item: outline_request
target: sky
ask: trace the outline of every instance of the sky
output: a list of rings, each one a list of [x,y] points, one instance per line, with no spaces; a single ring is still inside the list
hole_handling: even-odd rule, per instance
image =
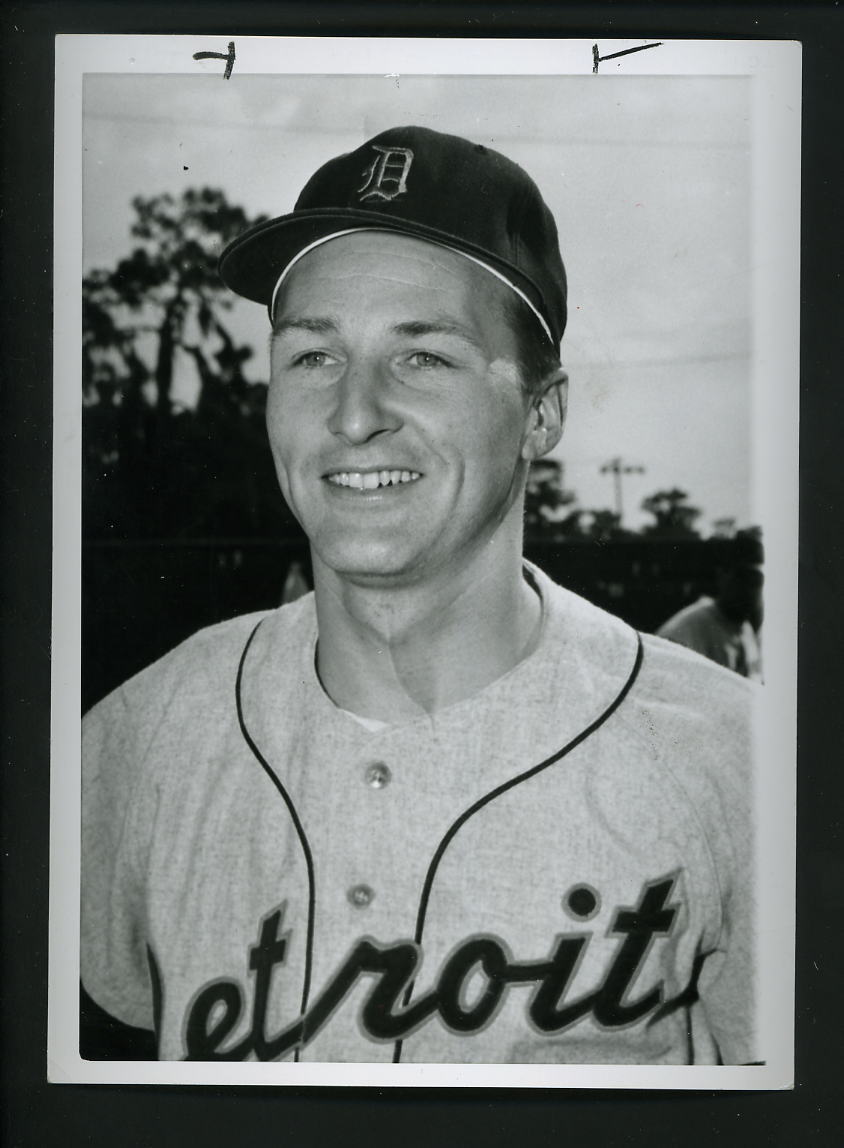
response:
[[[636,528],[648,519],[639,508],[643,496],[678,485],[704,513],[699,524],[706,534],[721,517],[746,525],[756,521],[750,495],[750,385],[753,315],[751,292],[751,136],[749,82],[741,76],[582,76],[237,76],[225,82],[216,75],[86,75],[83,180],[84,268],[108,267],[130,250],[131,198],[201,186],[219,187],[251,214],[284,215],[316,167],[389,126],[416,122],[493,146],[523,166],[537,182],[557,221],[569,283],[569,322],[561,353],[570,377],[568,425],[554,456],[564,463],[566,483],[585,510],[614,507],[612,478],[600,469],[612,457],[645,470],[624,478],[624,524]],[[263,307],[239,301],[231,317],[236,336],[255,346],[251,377],[266,379],[267,318]]]

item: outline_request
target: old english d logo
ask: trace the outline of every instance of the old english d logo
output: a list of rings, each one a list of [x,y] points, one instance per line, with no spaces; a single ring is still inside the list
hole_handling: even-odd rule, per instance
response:
[[[364,182],[357,190],[361,201],[372,199],[389,201],[406,192],[406,181],[415,154],[410,149],[372,145],[374,151],[378,153],[364,172]]]

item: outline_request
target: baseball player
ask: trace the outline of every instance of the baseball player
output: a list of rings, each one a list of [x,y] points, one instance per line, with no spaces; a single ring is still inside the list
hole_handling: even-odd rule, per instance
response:
[[[219,272],[230,288],[268,308],[272,329],[267,425],[282,491],[311,541],[315,591],[276,611],[232,620],[197,634],[100,703],[85,720],[82,976],[86,992],[117,1021],[154,1032],[159,1059],[192,1060],[734,1064],[759,1060],[754,1031],[753,864],[750,801],[749,683],[681,647],[644,635],[556,585],[522,558],[523,497],[528,466],[553,448],[562,434],[566,380],[558,355],[566,318],[566,282],[554,219],[527,173],[494,150],[428,129],[392,128],[316,171],[291,212],[244,234],[223,253]]]
[[[762,590],[764,578],[762,567],[763,551],[761,540],[741,531],[734,541],[734,552],[721,563],[715,574],[716,592],[714,597],[705,595],[668,618],[657,631],[658,635],[690,648],[744,676],[758,681],[762,681],[762,664],[759,634],[762,622],[763,602]]]

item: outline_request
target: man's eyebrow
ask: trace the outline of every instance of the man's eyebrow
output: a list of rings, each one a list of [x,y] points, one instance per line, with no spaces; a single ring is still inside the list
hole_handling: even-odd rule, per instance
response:
[[[478,339],[469,328],[458,322],[447,319],[434,319],[430,320],[408,321],[397,324],[393,329],[396,334],[412,337],[421,337],[433,334],[440,334],[453,335],[463,339],[479,349],[483,349]]]
[[[324,334],[335,333],[338,329],[338,325],[333,319],[326,317],[310,317],[290,316],[276,321],[273,327],[272,334],[274,338],[290,331],[302,331],[317,334]]]
[[[409,320],[393,325],[392,332],[404,337],[417,338],[429,335],[442,334],[458,337],[483,351],[482,345],[470,328],[456,321],[446,318],[436,318],[428,320]],[[315,334],[333,334],[339,332],[340,326],[336,320],[330,317],[312,317],[292,315],[275,321],[271,337],[277,338],[291,331],[300,331]]]

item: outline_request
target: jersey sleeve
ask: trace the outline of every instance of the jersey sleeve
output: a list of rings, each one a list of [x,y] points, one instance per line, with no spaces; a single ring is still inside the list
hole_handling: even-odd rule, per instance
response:
[[[758,767],[753,734],[754,714],[762,687],[656,637],[646,641],[644,729],[652,726],[659,736],[646,735],[644,744],[660,770],[682,823],[699,848],[687,850],[689,873],[700,915],[697,957],[696,1002],[693,1009],[693,1043],[701,1036],[701,1063],[717,1054],[723,1064],[735,1065],[763,1060],[758,1044],[757,995],[758,971],[754,777]],[[631,736],[642,736],[642,729],[631,729]]]
[[[142,739],[124,686],[95,707],[83,720],[82,769],[81,977],[85,989],[101,1008],[126,1024],[149,1029],[154,1029],[153,997],[147,946],[144,886],[144,855],[153,813],[154,797],[144,773]]]
[[[161,752],[160,741],[204,702],[207,676],[214,680],[218,664],[229,675],[260,615],[248,615],[204,629],[135,676],[93,708],[83,720],[82,765],[81,979],[85,990],[98,1006],[119,1020],[135,1027],[155,1030],[159,993],[149,909],[150,859],[162,811],[162,794],[172,762],[169,755]]]
[[[740,738],[725,750],[730,757],[729,768],[717,771],[710,801],[715,821],[710,816],[709,835],[721,900],[721,929],[714,951],[705,956],[698,985],[698,992],[708,1025],[716,1040],[722,1063],[730,1065],[753,1063],[763,1059],[758,1044],[756,999],[758,963],[756,916],[757,912],[752,753],[749,736],[746,743]]]

